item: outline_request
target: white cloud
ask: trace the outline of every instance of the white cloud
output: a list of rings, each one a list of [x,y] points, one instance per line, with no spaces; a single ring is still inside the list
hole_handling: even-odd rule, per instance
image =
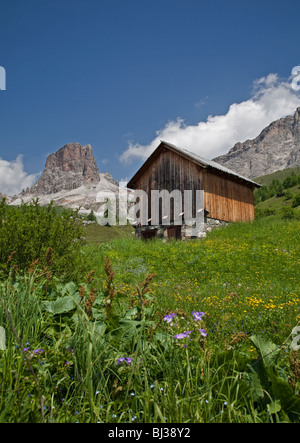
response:
[[[240,103],[233,103],[225,115],[209,116],[205,122],[200,122],[195,125],[186,125],[183,119],[179,118],[175,121],[169,121],[163,129],[157,131],[153,140],[147,145],[129,143],[128,149],[121,154],[120,161],[130,163],[133,159],[144,160],[156,149],[162,139],[189,150],[201,156],[211,159],[217,156],[228,152],[236,143],[255,138],[267,126],[273,121],[293,113],[300,104],[300,93],[293,88],[290,81],[280,80],[277,74],[270,74],[257,80],[253,84],[252,97]]]
[[[18,155],[15,161],[7,161],[0,158],[0,192],[9,195],[13,195],[18,193],[27,188],[32,186],[36,180],[38,174],[27,174],[25,170],[24,172],[23,159],[22,155]]]

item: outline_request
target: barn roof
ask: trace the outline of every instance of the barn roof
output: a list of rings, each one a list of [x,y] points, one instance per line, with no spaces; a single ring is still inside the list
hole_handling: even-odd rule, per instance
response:
[[[223,166],[212,160],[209,160],[199,156],[192,152],[182,148],[180,148],[168,142],[161,141],[161,143],[150,156],[136,173],[127,184],[128,188],[134,189],[137,181],[143,174],[147,170],[150,165],[159,155],[163,148],[166,148],[176,153],[205,168],[209,168],[217,170],[223,173],[228,174],[237,178],[238,179],[248,183],[250,185],[256,187],[261,187],[261,185]]]

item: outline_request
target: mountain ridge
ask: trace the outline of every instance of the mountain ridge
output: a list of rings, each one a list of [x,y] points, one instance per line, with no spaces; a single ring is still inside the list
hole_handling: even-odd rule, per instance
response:
[[[98,168],[91,145],[87,145],[83,146],[78,143],[68,143],[54,153],[49,155],[47,158],[44,171],[33,186],[12,197],[6,197],[10,205],[20,205],[22,202],[27,203],[38,197],[40,205],[46,205],[53,201],[54,205],[60,206],[72,209],[76,209],[80,208],[80,213],[88,213],[91,211],[98,211],[100,205],[107,192],[113,193],[117,199],[119,188],[119,183],[107,172],[101,173]]]
[[[280,119],[274,121],[260,132],[261,133],[254,139],[236,143],[228,152],[213,159],[216,162],[234,171],[251,179],[257,177],[269,174],[279,170],[297,166],[300,166],[300,107],[298,107],[293,115],[289,115]]]

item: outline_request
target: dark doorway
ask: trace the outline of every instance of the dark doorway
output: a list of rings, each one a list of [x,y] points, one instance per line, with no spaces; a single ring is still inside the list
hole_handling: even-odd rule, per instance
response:
[[[150,229],[152,230],[147,230],[141,231],[141,239],[144,240],[151,240],[157,237],[157,229]]]
[[[181,227],[180,225],[178,226],[173,226],[167,229],[167,235],[169,239],[175,238],[176,239],[181,239]]]

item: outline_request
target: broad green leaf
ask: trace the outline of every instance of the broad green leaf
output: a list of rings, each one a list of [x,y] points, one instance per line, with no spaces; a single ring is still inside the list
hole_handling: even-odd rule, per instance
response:
[[[272,386],[275,397],[279,399],[283,409],[292,420],[296,419],[299,420],[300,418],[300,400],[294,393],[292,388],[290,384],[281,378],[271,373],[269,373],[272,382]]]
[[[74,300],[71,296],[66,296],[64,297],[58,298],[57,300],[53,301],[48,301],[44,302],[44,306],[47,311],[55,315],[56,314],[60,314],[68,312],[72,310],[76,307],[76,304]]]
[[[61,293],[61,295],[69,294],[70,296],[74,295],[78,292],[78,288],[76,284],[72,281],[63,286]]]
[[[103,322],[95,322],[94,331],[94,332],[97,336],[97,338],[104,336],[104,335],[106,328],[106,324]]]
[[[267,407],[268,411],[270,414],[274,414],[278,413],[281,409],[281,405],[280,400],[275,400],[268,404]]]
[[[261,335],[255,335],[250,337],[250,339],[263,359],[266,368],[270,367],[276,360],[279,354],[280,350],[276,345],[267,338]]]
[[[249,391],[253,400],[256,401],[259,399],[264,397],[264,393],[261,384],[260,379],[257,373],[250,366],[250,372],[244,372],[242,378],[242,379],[250,391]]]

